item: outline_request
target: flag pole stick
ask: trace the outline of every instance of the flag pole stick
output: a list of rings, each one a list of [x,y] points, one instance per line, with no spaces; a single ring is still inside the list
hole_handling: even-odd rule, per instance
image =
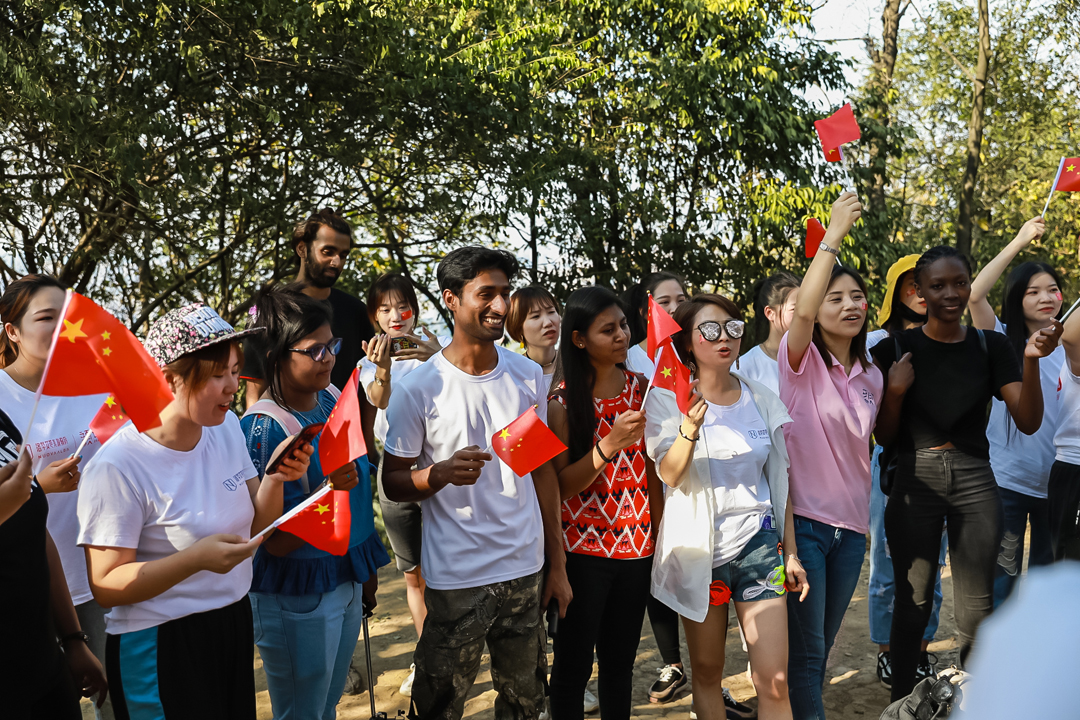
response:
[[[1057,173],[1056,175],[1049,194],[1043,209],[1041,216],[1044,217],[1047,211],[1053,195],[1056,188],[1064,167],[1065,156],[1062,156]]]
[[[77,458],[81,452],[87,444],[91,436],[95,436],[92,430],[88,430],[73,455]]]
[[[1063,324],[1073,312],[1077,310],[1078,306],[1080,306],[1080,297],[1078,299],[1061,318],[1060,321]]]

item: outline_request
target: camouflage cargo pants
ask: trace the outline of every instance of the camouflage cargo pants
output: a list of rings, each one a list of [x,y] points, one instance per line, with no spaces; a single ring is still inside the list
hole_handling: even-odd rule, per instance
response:
[[[424,720],[457,720],[462,717],[466,698],[480,667],[485,643],[489,647],[493,685],[498,694],[494,707],[496,720],[536,720],[545,705],[546,667],[546,638],[540,611],[542,572],[517,579],[461,590],[438,590],[427,588],[425,598],[428,614],[415,654],[416,674],[412,697],[418,717]]]

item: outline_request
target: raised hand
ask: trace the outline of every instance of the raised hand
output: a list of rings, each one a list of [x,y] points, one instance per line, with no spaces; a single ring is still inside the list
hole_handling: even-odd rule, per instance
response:
[[[413,359],[425,361],[441,350],[442,346],[437,337],[433,335],[425,328],[420,328],[420,331],[426,336],[422,339],[417,333],[408,333],[405,337],[418,344],[418,348],[406,348],[400,351],[397,357],[400,359]]]
[[[1055,319],[1050,327],[1043,328],[1033,334],[1026,345],[1024,353],[1026,358],[1045,358],[1056,349],[1065,326]]]
[[[368,359],[377,366],[389,371],[392,363],[391,350],[391,341],[388,335],[384,334],[375,335],[370,341],[362,341],[362,347]]]
[[[1025,246],[1038,241],[1045,234],[1045,222],[1041,216],[1037,216],[1029,220],[1022,226],[1015,239],[1018,242]]]
[[[862,206],[855,192],[845,192],[833,203],[830,216],[830,220],[826,236],[826,242],[829,242],[829,238],[838,236],[841,240],[861,217]]]

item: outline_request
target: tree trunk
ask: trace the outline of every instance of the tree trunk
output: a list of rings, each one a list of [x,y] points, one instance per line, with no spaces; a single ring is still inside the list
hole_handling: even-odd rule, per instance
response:
[[[888,221],[886,204],[887,166],[890,145],[888,132],[891,121],[891,88],[898,51],[898,29],[904,10],[901,10],[901,0],[886,0],[882,15],[882,45],[880,50],[874,47],[871,40],[867,40],[869,54],[872,62],[872,68],[867,88],[866,117],[875,120],[879,126],[870,130],[869,147],[871,176],[867,188],[868,214],[886,234]]]
[[[990,38],[988,0],[979,0],[978,21],[979,38],[977,63],[975,73],[973,104],[969,121],[969,130],[966,163],[961,185],[956,237],[956,248],[966,255],[971,254],[975,208],[974,204],[975,188],[978,174],[984,125],[985,89],[989,70]]]

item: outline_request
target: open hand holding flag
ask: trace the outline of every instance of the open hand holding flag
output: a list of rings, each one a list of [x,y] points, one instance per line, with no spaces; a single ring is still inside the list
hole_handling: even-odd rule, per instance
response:
[[[539,417],[535,404],[507,426],[492,436],[491,441],[492,451],[519,476],[523,477],[567,449],[567,448]]]

